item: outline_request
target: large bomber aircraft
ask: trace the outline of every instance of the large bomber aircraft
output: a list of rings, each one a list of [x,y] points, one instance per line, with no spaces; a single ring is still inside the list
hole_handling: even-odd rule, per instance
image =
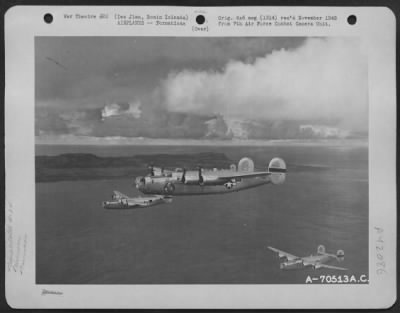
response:
[[[237,167],[233,164],[227,169],[204,169],[200,167],[196,170],[176,169],[173,171],[149,166],[150,173],[146,176],[136,178],[135,183],[137,189],[144,194],[149,196],[130,198],[118,192],[114,192],[113,201],[109,201],[103,202],[103,208],[136,208],[150,206],[163,203],[170,203],[173,196],[219,194],[239,191],[271,183],[277,185],[284,183],[286,175],[286,164],[281,158],[273,158],[270,162],[267,171],[254,171],[254,162],[249,158],[245,157],[240,160]]]
[[[136,177],[136,188],[144,194],[151,194],[177,196],[186,195],[194,195],[217,194],[233,192],[251,188],[271,183],[276,185],[281,184],[285,181],[286,171],[286,164],[281,158],[273,158],[270,162],[267,171],[254,171],[254,163],[251,159],[246,157],[240,160],[237,167],[233,164],[227,169],[220,170],[216,169],[212,169],[206,170],[200,167],[196,170],[177,169],[174,171],[169,171],[157,168],[150,167],[150,174],[144,177]]]
[[[294,270],[303,269],[309,267],[315,269],[319,269],[324,268],[336,270],[347,270],[346,268],[333,266],[332,265],[324,264],[335,260],[340,262],[344,260],[344,250],[338,250],[336,254],[326,253],[325,247],[323,245],[319,245],[317,249],[317,254],[304,257],[298,257],[278,249],[268,246],[268,250],[269,249],[276,253],[279,258],[283,261],[280,265],[280,269],[285,270]]]

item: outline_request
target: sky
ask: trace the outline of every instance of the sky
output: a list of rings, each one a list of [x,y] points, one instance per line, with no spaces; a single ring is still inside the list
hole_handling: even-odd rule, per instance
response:
[[[288,127],[275,127],[283,124],[297,127],[302,124],[325,125],[357,132],[368,131],[367,58],[358,38],[249,37],[244,38],[136,37],[36,37],[35,42],[35,128],[37,136],[62,135],[98,137],[192,138],[201,139],[210,135],[210,125],[220,125],[209,120],[218,120],[225,124],[220,131],[213,130],[217,137],[227,132],[232,120],[246,121],[248,127],[256,128],[259,136],[260,128],[270,134],[273,129],[275,138],[288,137]]]

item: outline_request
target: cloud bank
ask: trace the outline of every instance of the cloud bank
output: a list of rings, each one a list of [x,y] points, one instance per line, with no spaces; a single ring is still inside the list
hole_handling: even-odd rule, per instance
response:
[[[230,61],[222,71],[202,71],[184,70],[170,73],[162,83],[159,91],[164,105],[168,111],[202,114],[220,114],[227,116],[266,120],[304,120],[311,119],[339,121],[340,126],[361,130],[367,129],[368,108],[367,89],[367,61],[361,50],[360,42],[354,38],[308,38],[301,47],[290,50],[277,50],[248,64],[241,61]]]
[[[39,58],[37,64],[35,128],[37,136],[56,136],[71,135],[99,138],[114,138],[225,139],[261,139],[364,138],[368,135],[367,60],[359,38],[242,38],[224,39],[218,38],[199,40],[191,38],[177,38],[165,41],[158,38],[135,40],[114,55],[111,49],[103,48],[96,59],[82,47],[95,48],[99,44],[108,48],[107,40],[94,39],[80,42],[75,39],[67,45],[63,41],[42,39],[40,46],[43,51],[35,55],[41,56],[51,50],[67,70]],[[61,48],[66,46],[73,48],[70,52]],[[161,51],[155,47],[168,47]]]
[[[101,114],[103,120],[109,117],[113,116],[128,115],[133,117],[137,119],[140,118],[142,112],[140,108],[141,106],[140,102],[132,102],[134,103],[123,104],[119,104],[115,103],[107,105],[102,109]]]

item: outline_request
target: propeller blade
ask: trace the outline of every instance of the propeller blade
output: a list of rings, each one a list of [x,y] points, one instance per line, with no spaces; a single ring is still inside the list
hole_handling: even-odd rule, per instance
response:
[[[198,172],[199,180],[199,184],[203,184],[204,182],[204,178],[202,174],[202,172],[203,168],[200,166],[198,166]]]
[[[183,168],[183,172],[181,180],[183,184],[184,182],[185,184],[186,178],[186,168]]]
[[[150,176],[155,176],[154,171],[154,165],[152,164],[151,163],[148,167]]]

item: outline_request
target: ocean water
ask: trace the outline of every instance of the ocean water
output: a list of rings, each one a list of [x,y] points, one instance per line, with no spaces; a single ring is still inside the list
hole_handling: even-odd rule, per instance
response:
[[[271,158],[277,156],[284,158],[289,169],[285,184],[279,186],[267,185],[235,193],[216,195],[175,197],[171,204],[126,211],[114,211],[102,209],[101,202],[110,198],[112,190],[118,190],[132,196],[139,195],[133,186],[134,179],[67,181],[36,184],[36,279],[39,284],[214,284],[232,283],[239,284],[275,284],[304,283],[307,276],[332,275],[353,275],[357,278],[363,274],[368,274],[368,151],[367,147],[313,146],[280,146],[275,147],[159,146],[36,146],[36,155],[55,155],[66,152],[93,153],[100,156],[122,156],[139,154],[217,152],[223,152],[236,163],[243,156],[251,157],[259,168],[266,168]],[[328,252],[335,253],[339,248],[345,251],[344,262],[331,264],[350,269],[344,272],[323,269],[313,270],[283,271],[279,269],[279,261],[266,246],[272,246],[298,256],[305,256],[315,253],[319,244],[324,244]]]

